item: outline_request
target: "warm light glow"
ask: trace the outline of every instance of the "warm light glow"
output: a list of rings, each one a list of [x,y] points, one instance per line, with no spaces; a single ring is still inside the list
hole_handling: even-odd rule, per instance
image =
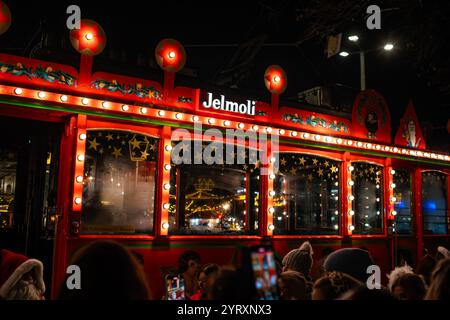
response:
[[[239,129],[243,129],[245,125],[244,123],[238,123],[238,127]]]
[[[389,51],[391,51],[394,47],[394,45],[390,43],[388,43],[384,46],[384,50]]]
[[[393,190],[396,186],[396,185],[397,184],[393,183],[390,185]]]
[[[342,144],[342,140],[343,139],[339,138],[335,141],[339,144]]]
[[[83,182],[83,177],[81,176],[77,176],[76,178],[76,182],[79,183]]]
[[[157,114],[159,115],[157,116],[163,117],[161,116],[165,116],[165,111],[163,110],[159,110]]]
[[[349,56],[349,53],[345,51],[343,51],[339,53],[340,56],[345,57]]]
[[[349,140],[347,141],[347,145],[351,146],[353,143],[353,141]]]
[[[372,148],[372,144],[371,143],[367,143],[366,146],[367,150],[368,149]]]
[[[268,227],[269,230],[272,231],[276,228],[275,227],[273,224],[270,224]]]
[[[87,98],[83,98],[82,97],[81,102],[83,105],[86,105],[90,102],[89,101]]]
[[[378,150],[382,149],[381,148],[381,146],[380,145],[376,145],[375,149],[376,148]]]
[[[314,138],[316,141],[320,140],[321,136],[319,135],[315,135]]]
[[[170,51],[168,54],[168,56],[170,59],[174,59],[176,57],[176,53],[174,51]]]
[[[66,95],[62,95],[61,94],[60,99],[62,102],[67,102],[68,100],[68,96]]]
[[[167,183],[163,185],[164,190],[169,190],[171,186],[169,185],[171,184]]]
[[[332,137],[328,136],[326,138],[325,136],[325,140],[327,143],[331,143],[332,141]]]
[[[140,113],[142,114],[146,114],[147,112],[147,108],[142,107],[141,109],[140,107]]]
[[[269,195],[273,197],[274,195],[275,197],[276,192],[272,190],[269,192]]]
[[[170,204],[168,203],[164,203],[163,206],[164,209],[167,210],[170,208]]]
[[[290,134],[291,136],[296,137],[297,136],[297,132],[296,131],[292,131]]]
[[[271,157],[270,160],[271,163],[275,163],[276,162],[276,158],[275,157]]]
[[[231,123],[229,120],[225,120],[224,122],[223,120],[223,125],[228,127],[229,125],[230,127]]]
[[[195,115],[192,117],[192,121],[196,122],[199,121],[199,117]]]
[[[391,174],[392,175],[393,175],[397,172],[393,169],[392,168],[390,172]]]
[[[92,40],[94,36],[93,35],[92,33],[87,33],[86,32],[85,37],[87,40]]]
[[[108,108],[109,107],[109,103],[107,101],[103,101],[102,103],[102,107],[104,108]]]
[[[349,210],[348,214],[351,216],[352,216],[356,213],[352,210]]]
[[[354,231],[355,227],[352,225],[350,225],[349,228],[350,231]]]
[[[353,195],[349,195],[348,198],[351,202],[352,201],[354,200],[354,196]]]
[[[393,150],[393,152],[397,153],[398,152],[398,148],[396,147],[394,147]]]
[[[354,169],[354,168],[351,164],[348,168],[348,169],[351,173]]]
[[[278,134],[280,135],[284,135],[285,134],[285,130],[284,129],[280,129],[279,131],[278,129]]]
[[[169,228],[169,223],[167,222],[163,222],[162,224],[162,228],[166,230]]]
[[[209,118],[208,121],[209,124],[214,124],[215,123],[215,119],[213,118]]]
[[[308,137],[309,139],[310,134],[308,133],[303,133],[303,138],[307,139]]]
[[[277,75],[273,77],[273,82],[275,83],[279,83],[281,79],[278,75]]]
[[[77,157],[77,160],[80,161],[84,161],[85,158],[83,154],[79,154]]]
[[[354,184],[354,182],[355,181],[352,180],[348,181],[348,185],[351,186],[355,185]]]
[[[42,91],[41,90],[38,94],[38,96],[40,99],[44,99],[46,97],[46,93]]]
[[[270,211],[268,212],[272,214],[276,211],[275,210],[273,207],[269,207],[268,211]]]
[[[74,201],[76,205],[77,203],[77,205],[81,204],[82,200],[80,197],[76,197]]]
[[[165,164],[164,168],[167,172],[168,171],[171,169],[171,165],[169,164]]]
[[[395,210],[391,212],[391,215],[396,216],[397,214],[397,212]]]
[[[122,105],[121,109],[126,112],[127,111],[129,111],[129,106],[125,104],[126,105]]]
[[[349,40],[353,42],[355,42],[359,40],[359,37],[356,35],[352,35],[348,37],[348,41]]]
[[[361,142],[357,142],[356,146],[358,147],[362,147],[363,143]]]
[[[165,148],[166,151],[171,151],[172,150],[172,146],[170,145],[166,145]]]
[[[85,140],[87,136],[85,133],[81,133],[79,136],[80,141],[81,140]]]
[[[14,91],[15,94],[17,95],[21,95],[23,92],[24,91],[20,88],[16,88]]]
[[[385,146],[384,149],[384,151],[389,151],[390,147],[389,149],[389,146]]]
[[[270,127],[268,127],[264,130],[268,133],[271,133],[272,132],[272,128]]]
[[[391,202],[396,202],[397,198],[396,200],[396,197],[392,197],[391,200]]]
[[[182,119],[183,115],[180,113],[176,113],[175,116],[175,118],[179,120]]]

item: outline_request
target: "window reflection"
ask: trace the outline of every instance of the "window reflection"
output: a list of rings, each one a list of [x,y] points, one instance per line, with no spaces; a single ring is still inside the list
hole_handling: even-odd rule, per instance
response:
[[[382,233],[383,229],[383,188],[382,167],[368,163],[356,162],[351,165],[355,168],[352,172],[352,179],[354,182],[352,189],[352,193],[354,197],[353,204],[353,209],[355,213],[354,218],[354,224],[355,228],[354,233],[363,233],[367,234]]]
[[[171,205],[169,211],[169,233],[174,234],[254,234],[258,229],[259,195],[260,191],[259,164],[206,164],[172,164],[171,173],[171,186],[170,193]],[[192,153],[193,160],[201,161],[202,157],[199,151],[198,154]],[[248,160],[248,151],[244,151],[246,160]]]
[[[339,208],[340,204],[339,197],[339,162],[320,157],[301,154],[283,153],[279,157],[279,173],[274,180],[275,197],[274,206],[275,210],[274,217],[275,228],[274,233],[279,234],[339,234]]]
[[[155,194],[155,184],[157,168],[157,139],[134,133],[118,131],[88,131],[87,135],[85,169],[83,187],[83,205],[81,231],[85,233],[148,233],[152,231],[153,225]]]
[[[394,196],[396,199],[394,206],[394,208],[397,213],[395,220],[396,224],[396,232],[400,234],[408,234],[412,233],[412,223],[411,200],[411,177],[410,173],[402,170],[395,169],[395,173],[393,179],[395,185],[394,192]]]
[[[0,148],[0,229],[8,229],[13,228],[14,197],[15,196],[16,182],[17,156],[17,152],[14,150],[6,148]]]
[[[422,175],[422,205],[424,225],[424,232],[430,234],[447,234],[448,230],[447,186],[447,177],[445,174],[438,172],[424,172]]]

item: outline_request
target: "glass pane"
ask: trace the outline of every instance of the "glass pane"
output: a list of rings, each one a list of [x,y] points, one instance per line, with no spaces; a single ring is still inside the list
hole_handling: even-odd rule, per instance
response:
[[[17,152],[14,150],[6,148],[0,148],[0,228],[5,230],[13,228],[14,197],[15,196],[16,182],[17,156]]]
[[[395,169],[395,172],[393,181],[395,185],[394,192],[394,196],[396,199],[394,206],[397,215],[395,219],[396,225],[396,229],[397,233],[402,234],[412,234],[412,227],[411,196],[411,177],[410,173],[402,170]]]
[[[354,224],[355,228],[354,233],[365,234],[383,233],[383,189],[382,168],[383,167],[367,163],[357,162],[351,165],[355,168],[352,172],[352,180],[354,181],[354,185],[352,189],[352,193],[354,197],[353,204],[353,209],[355,213],[354,218]]]
[[[424,232],[427,234],[447,234],[448,230],[447,186],[447,177],[445,174],[438,172],[424,172],[422,175],[422,205],[424,224]]]
[[[274,216],[275,234],[339,234],[339,210],[340,204],[339,183],[340,179],[339,168],[340,162],[314,156],[289,153],[281,153],[279,157],[279,172],[274,180],[275,198],[274,205],[275,211]]]
[[[255,234],[258,229],[259,223],[260,178],[258,165],[245,163],[241,165],[235,164],[182,164],[176,165],[172,163],[171,174],[171,188],[170,192],[171,206],[169,212],[169,233],[174,234]],[[201,162],[202,154],[192,154],[192,162],[196,159]],[[247,159],[248,159],[248,151],[244,151]]]
[[[85,169],[83,187],[83,204],[81,232],[86,233],[142,234],[149,234],[153,229],[155,194],[155,186],[157,167],[157,139],[134,133],[118,131],[89,131],[87,135]]]

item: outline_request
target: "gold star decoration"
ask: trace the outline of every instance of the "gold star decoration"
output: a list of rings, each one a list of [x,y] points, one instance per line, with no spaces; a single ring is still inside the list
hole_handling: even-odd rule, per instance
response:
[[[378,185],[380,182],[380,178],[378,177],[377,176],[375,180]]]
[[[248,168],[247,164],[244,164],[243,166],[243,170],[246,171]]]
[[[363,177],[363,172],[361,170],[359,173],[360,178],[361,177]]]
[[[89,148],[87,149],[95,149],[93,150],[97,151],[97,147],[101,144],[99,142],[98,144],[95,137],[92,141],[88,141],[89,143]]]
[[[254,167],[255,169],[260,168],[260,162],[258,159],[254,165]]]
[[[317,159],[313,159],[312,162],[313,160],[313,165],[317,165],[318,161]]]
[[[333,164],[331,167],[331,172],[333,173],[337,172],[337,166],[336,168]]]
[[[318,176],[320,177],[323,176],[323,169],[321,168],[319,168],[317,172],[318,172]]]
[[[297,169],[293,167],[293,169],[292,167],[290,171],[292,175],[296,175],[296,173]]]
[[[134,136],[133,139],[128,142],[133,146],[133,149],[137,148],[138,149],[139,149],[140,143]]]
[[[308,181],[310,181],[310,183],[313,179],[313,175],[310,173],[307,177]]]
[[[325,161],[324,164],[324,165],[327,169],[329,166],[329,161]]]
[[[141,151],[141,157],[142,159],[146,159],[150,154],[146,152],[148,151],[146,149],[145,151]]]
[[[111,133],[109,133],[106,137],[106,138],[108,141],[113,140],[113,137]]]
[[[114,146],[114,151],[112,153],[116,159],[121,156],[122,156],[121,152],[121,148],[115,148]]]
[[[285,166],[287,161],[283,158],[281,160],[281,165],[284,166]]]
[[[299,162],[303,167],[305,165],[306,161],[304,158],[305,157],[301,157],[299,160]]]
[[[155,147],[155,142],[154,144],[150,144],[149,146],[149,150],[154,151],[156,146]]]
[[[371,174],[372,173],[373,175],[374,171],[374,168],[372,167],[371,166],[369,170]]]

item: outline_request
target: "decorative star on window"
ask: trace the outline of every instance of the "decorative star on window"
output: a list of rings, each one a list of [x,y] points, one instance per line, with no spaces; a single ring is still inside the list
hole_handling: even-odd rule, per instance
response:
[[[121,150],[122,152],[121,148],[115,148],[114,146],[114,152],[113,150],[112,155],[116,158],[120,157],[121,156],[122,156]]]
[[[97,147],[101,144],[99,142],[98,144],[95,137],[93,140],[87,142],[89,142],[89,148],[87,149],[95,149],[93,150],[97,151]]]

